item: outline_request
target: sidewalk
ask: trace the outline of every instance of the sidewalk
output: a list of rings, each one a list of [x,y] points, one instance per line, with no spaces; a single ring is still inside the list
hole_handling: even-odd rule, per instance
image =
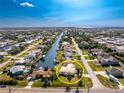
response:
[[[32,83],[33,85],[34,81],[30,81],[26,87],[24,88],[29,89],[33,88],[32,87]]]

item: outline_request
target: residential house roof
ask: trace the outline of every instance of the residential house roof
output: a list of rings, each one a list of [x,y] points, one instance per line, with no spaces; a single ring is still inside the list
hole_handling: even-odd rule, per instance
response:
[[[19,71],[24,71],[25,70],[25,66],[12,66],[14,67],[10,68],[10,72],[13,74]]]

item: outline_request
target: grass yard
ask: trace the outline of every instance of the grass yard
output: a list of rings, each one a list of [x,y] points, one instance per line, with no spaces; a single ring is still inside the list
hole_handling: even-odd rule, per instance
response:
[[[82,50],[82,54],[84,55],[88,55],[88,53],[84,50]]]
[[[84,56],[86,60],[91,60],[89,56]]]
[[[4,62],[4,58],[2,58],[1,60],[0,58],[0,63],[3,63]]]
[[[42,87],[43,86],[43,82],[40,80],[36,80],[33,84],[32,86],[33,88],[38,87]]]
[[[106,69],[104,67],[100,66],[96,66],[92,63],[94,62],[88,62],[88,63],[94,72],[95,71],[104,71]]]
[[[85,75],[87,72],[87,71],[82,61],[80,60],[74,60],[76,61],[82,65],[84,72]],[[79,66],[79,65],[78,64],[78,66]]]
[[[101,83],[105,86],[113,89],[116,88],[117,90],[118,86],[116,85],[111,81],[107,78],[101,75],[97,75],[97,76]]]
[[[26,80],[20,80],[22,81],[17,81],[17,83],[16,87],[26,87],[28,85],[28,81]]]
[[[8,58],[2,58],[4,59],[0,59],[0,64],[10,59]]]
[[[84,88],[91,88],[93,85],[91,79],[86,77],[83,77],[82,81],[83,85],[82,83],[83,87]]]
[[[26,52],[22,53],[22,54],[17,57],[20,58],[24,57],[30,53],[27,52]]]
[[[119,78],[120,83],[124,86],[124,78]]]
[[[78,60],[82,59],[81,58],[79,55],[75,54],[74,54],[73,58]]]
[[[63,53],[60,49],[58,52],[57,50],[57,54],[56,58],[58,62],[61,62],[62,61]]]
[[[13,62],[10,63],[1,68],[0,71],[6,70],[10,70],[8,69],[14,65],[16,64]]]
[[[93,84],[92,83],[91,79],[89,78],[83,77],[83,79],[77,84],[69,85],[72,87],[77,87],[78,85],[83,88],[91,88]],[[63,83],[58,80],[54,80],[51,86],[52,87],[67,87],[68,85]]]
[[[55,79],[52,83],[51,87],[67,87],[68,85],[63,83],[57,79],[56,81]]]

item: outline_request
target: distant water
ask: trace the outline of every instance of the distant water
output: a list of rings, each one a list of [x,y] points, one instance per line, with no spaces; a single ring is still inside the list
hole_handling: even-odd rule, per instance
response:
[[[45,68],[43,67],[53,68],[55,66],[54,61],[54,60],[56,57],[57,52],[56,51],[58,50],[60,41],[63,35],[63,33],[61,33],[56,39],[52,46],[47,53],[45,57],[45,61],[43,62],[40,60],[37,64],[38,69],[39,68],[42,67]]]

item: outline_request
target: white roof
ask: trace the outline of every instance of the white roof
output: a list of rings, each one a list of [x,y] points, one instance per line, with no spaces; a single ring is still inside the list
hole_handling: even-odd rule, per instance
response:
[[[19,71],[24,71],[25,67],[26,66],[12,66],[14,67],[10,68],[10,72],[13,74]]]
[[[69,64],[65,67],[61,67],[60,71],[58,72],[62,73],[61,72],[65,73],[69,73],[74,74],[76,70],[75,65],[73,64]]]
[[[16,61],[16,63],[23,63],[27,62],[23,59]]]
[[[120,50],[124,50],[124,46],[117,46],[117,49]]]
[[[6,52],[0,52],[0,55],[8,55],[8,53]]]
[[[68,45],[70,43],[68,42],[63,42],[62,45]]]

